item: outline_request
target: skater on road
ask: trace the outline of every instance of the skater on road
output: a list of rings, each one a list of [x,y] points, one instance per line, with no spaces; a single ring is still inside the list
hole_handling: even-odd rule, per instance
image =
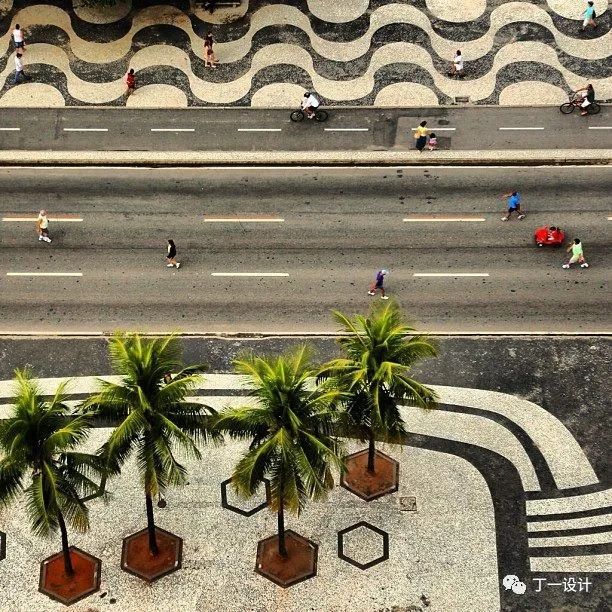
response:
[[[51,239],[49,236],[48,226],[49,222],[47,215],[47,211],[43,209],[40,212],[36,222],[38,237],[38,241],[44,241],[51,244]]]
[[[571,250],[572,255],[568,262],[562,265],[562,269],[563,268],[568,270],[573,263],[579,262],[581,268],[588,268],[589,264],[585,261],[582,244],[579,238],[575,238],[573,243],[567,249],[568,254]]]
[[[180,267],[180,263],[176,261],[176,256],[177,252],[175,244],[172,239],[168,239],[166,260],[167,258],[167,267],[176,267],[177,269]]]
[[[516,212],[519,220],[525,218],[525,214],[522,212],[520,207],[521,203],[521,195],[516,191],[503,195],[502,197],[507,198],[507,215],[501,218],[502,221],[508,221],[510,218],[513,212]]]
[[[382,269],[377,272],[374,282],[372,283],[368,292],[369,295],[374,296],[379,288],[381,292],[381,298],[386,300],[389,297],[385,295],[385,290],[383,286],[385,276],[388,274],[388,270]]]

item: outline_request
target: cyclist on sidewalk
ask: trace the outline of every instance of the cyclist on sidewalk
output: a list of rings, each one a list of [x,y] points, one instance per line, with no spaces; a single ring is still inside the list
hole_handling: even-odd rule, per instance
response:
[[[310,92],[305,92],[301,103],[301,107],[304,112],[309,119],[313,119],[315,116],[316,109],[320,106],[320,102],[314,94]]]
[[[516,191],[511,192],[502,196],[507,199],[507,215],[501,218],[502,221],[508,221],[510,218],[513,212],[516,212],[519,220],[525,218],[525,214],[522,212],[520,207],[521,203],[521,195]]]

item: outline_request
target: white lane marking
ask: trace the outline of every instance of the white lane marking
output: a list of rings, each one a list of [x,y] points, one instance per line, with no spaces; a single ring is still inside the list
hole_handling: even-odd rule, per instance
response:
[[[324,128],[324,131],[333,132],[368,132],[370,128]]]
[[[205,223],[269,223],[282,223],[286,220],[283,218],[204,218]]]
[[[546,128],[542,127],[500,127],[498,129],[501,131],[524,130],[543,130]]]
[[[416,277],[487,277],[490,275],[487,273],[414,273],[413,276]]]
[[[422,218],[404,218],[402,222],[411,222],[415,223],[420,222],[483,222],[487,220],[482,217],[461,217],[451,218],[453,217],[445,218],[424,217]]]
[[[240,132],[281,132],[283,128],[238,128],[237,131]]]
[[[18,127],[0,127],[0,131],[20,131],[20,128]]]
[[[612,130],[612,126],[589,126],[588,129],[595,130]]]
[[[287,277],[290,275],[287,273],[261,272],[213,272],[210,276],[221,277]]]
[[[195,128],[151,128],[151,132],[195,132]]]
[[[452,127],[436,127],[434,128],[426,128],[431,132],[438,131],[456,131],[456,128]],[[417,128],[412,128],[411,131],[415,132]]]
[[[38,276],[47,277],[80,277],[84,275],[82,273],[66,272],[7,272],[6,275],[16,277],[34,277]]]
[[[37,219],[37,217],[3,217],[2,220],[4,222],[35,222]],[[54,217],[48,216],[49,221],[58,222],[82,222],[85,220],[83,218],[71,217]]]
[[[70,132],[108,132],[108,128],[63,128],[63,131]]]

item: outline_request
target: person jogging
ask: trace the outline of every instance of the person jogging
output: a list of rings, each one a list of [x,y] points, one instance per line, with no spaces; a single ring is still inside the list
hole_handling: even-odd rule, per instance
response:
[[[513,192],[505,194],[501,197],[507,198],[507,212],[506,216],[502,217],[501,221],[507,221],[510,219],[513,212],[516,212],[519,220],[525,218],[525,214],[521,210],[521,196],[517,191],[513,191]]]
[[[572,264],[579,262],[581,268],[588,268],[589,264],[585,261],[582,244],[580,238],[574,238],[574,242],[567,249],[568,254],[571,250],[572,255],[568,262],[563,264],[561,268],[569,269]]]
[[[44,210],[40,210],[39,215],[36,221],[37,232],[39,241],[43,241],[49,243],[52,241],[49,235],[48,225],[49,221],[47,215],[47,211],[43,209]]]
[[[172,239],[168,239],[167,244],[167,253],[166,258],[167,262],[167,267],[174,267],[179,268],[181,264],[176,261],[176,257],[177,251],[174,241]]]
[[[371,285],[368,294],[372,296],[376,295],[376,291],[379,290],[381,291],[381,298],[386,300],[389,297],[385,295],[385,290],[383,285],[385,276],[388,275],[388,270],[382,269],[377,272],[374,282]]]

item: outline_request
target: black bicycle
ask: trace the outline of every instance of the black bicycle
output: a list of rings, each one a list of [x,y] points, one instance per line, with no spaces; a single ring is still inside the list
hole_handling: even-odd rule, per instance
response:
[[[565,103],[560,106],[560,111],[564,114],[570,114],[577,108],[581,108],[583,98],[579,96],[573,91],[573,96],[570,101]],[[592,102],[594,103],[589,104],[586,108],[588,114],[598,114],[601,109],[600,105],[596,102]]]
[[[291,121],[296,122],[302,122],[306,117],[306,113],[302,110],[296,110],[291,113],[290,117]],[[322,122],[326,121],[328,117],[328,113],[324,110],[317,108],[315,112],[314,120],[318,122]]]

